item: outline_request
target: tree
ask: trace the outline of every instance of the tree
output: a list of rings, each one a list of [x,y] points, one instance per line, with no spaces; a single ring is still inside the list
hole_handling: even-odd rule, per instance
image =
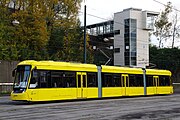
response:
[[[177,81],[178,80],[178,76],[177,76],[179,71],[180,71],[179,67],[180,65],[180,49],[176,48],[162,48],[160,49],[155,46],[150,46],[150,63],[152,63],[156,65],[156,68],[161,69],[166,69],[171,71],[172,73],[172,74],[174,81]]]
[[[48,59],[49,56],[47,50],[47,45],[54,46],[49,44],[50,43],[57,45],[56,43],[60,44],[64,44],[65,37],[66,35],[66,42],[70,41],[73,37],[69,38],[70,33],[67,34],[71,28],[75,28],[77,23],[78,11],[80,7],[81,0],[47,0],[42,2],[41,0],[4,0],[0,2],[0,14],[3,18],[1,19],[7,22],[1,22],[0,25],[1,30],[0,31],[0,43],[2,43],[0,46],[1,51],[0,55],[1,59],[6,59],[4,60],[11,59],[16,60],[33,59],[37,60],[44,59]],[[20,24],[15,26],[11,24],[13,20],[18,20]],[[50,53],[50,56],[55,56],[54,54],[56,49]],[[9,51],[15,52],[11,55]],[[59,36],[57,38],[57,32]]]
[[[75,26],[69,29],[65,29],[63,30],[62,28],[58,27],[55,29],[54,27],[54,33],[50,36],[52,37],[49,42],[48,47],[49,49],[50,59],[56,60],[71,61],[79,62],[83,62],[83,45],[84,47],[83,38],[83,30],[81,26],[80,25],[80,21],[78,21]],[[92,51],[91,47],[89,43],[89,38],[87,34],[87,44],[86,42],[87,48],[87,59],[88,63],[92,63],[93,62]]]
[[[46,15],[44,14],[43,7],[43,3],[39,0],[28,0],[24,1],[20,0],[16,0],[16,12],[12,14],[12,18],[17,20],[21,23],[17,26],[16,25],[16,30],[15,35],[18,37],[14,38],[18,41],[18,45],[22,45],[21,46],[17,46],[20,50],[20,55],[19,60],[30,59],[41,60],[39,59],[44,59],[48,56],[44,56],[46,52],[46,46],[49,38],[49,34],[47,30],[46,19],[45,21]]]
[[[37,0],[29,0],[25,1],[19,0],[13,1],[15,0],[4,0],[0,2],[0,10],[1,22],[0,20],[1,28],[0,34],[1,36],[1,54],[1,59],[6,60],[18,60],[31,59],[35,59],[37,60],[42,59],[42,55],[44,58],[44,49],[46,49],[46,45],[48,38],[48,33],[46,27],[46,23],[45,19],[42,15],[41,9],[39,9],[38,4],[41,1]],[[16,20],[19,21],[20,25],[14,25],[13,26],[12,21]]]
[[[47,0],[44,4],[44,9],[45,7],[44,11],[46,14],[46,19],[48,30],[53,30],[53,27],[60,27],[64,29],[67,29],[73,27],[75,25],[76,25],[78,15],[78,11],[80,8],[80,4],[82,0],[74,0],[76,1],[72,0],[48,0],[48,3]]]
[[[169,15],[172,11],[172,7],[171,2],[168,2],[166,6],[164,11],[162,11],[160,15],[156,21],[155,22],[155,29],[156,27],[154,34],[157,38],[159,41],[159,48],[161,47],[163,39],[164,40],[168,40],[166,39],[170,37],[170,28],[172,27],[172,23],[170,22],[169,21],[168,17]]]
[[[11,10],[7,7],[9,3],[9,1],[4,1],[6,0],[2,1],[1,0],[0,7],[0,59],[3,60],[16,60],[18,57],[18,51],[16,47],[16,41],[13,40],[14,36],[15,29],[14,28],[12,25],[12,20],[10,14],[11,14]]]
[[[172,48],[174,48],[175,38],[179,38],[180,36],[180,25],[178,25],[178,19],[179,19],[176,11],[174,15],[172,15],[172,26],[171,30],[172,38]],[[176,10],[176,9],[175,8],[175,10]]]
[[[80,7],[81,0],[72,1],[62,0],[53,6],[53,3],[52,3],[48,6],[52,6],[53,10],[51,10],[56,12],[49,15],[48,16],[47,23],[48,29],[50,32],[50,38],[48,44],[48,51],[50,55],[50,59],[57,60],[71,61],[82,62],[83,60],[83,31],[81,27],[80,26],[80,22],[78,18],[78,10]],[[87,35],[87,54],[88,62],[92,63],[92,57],[91,53],[92,51],[88,41],[89,39]]]

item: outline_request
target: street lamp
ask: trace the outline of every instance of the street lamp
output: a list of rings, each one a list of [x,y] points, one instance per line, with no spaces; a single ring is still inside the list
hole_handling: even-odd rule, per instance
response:
[[[15,19],[16,20],[12,21],[12,23],[13,25],[17,25],[21,23],[19,21]]]

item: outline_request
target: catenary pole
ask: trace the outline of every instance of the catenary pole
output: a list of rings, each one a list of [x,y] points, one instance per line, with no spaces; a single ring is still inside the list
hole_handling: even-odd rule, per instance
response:
[[[144,95],[146,96],[147,95],[146,86],[146,67],[142,68],[143,72],[143,77],[144,89]]]
[[[86,63],[86,5],[84,5],[84,63]]]

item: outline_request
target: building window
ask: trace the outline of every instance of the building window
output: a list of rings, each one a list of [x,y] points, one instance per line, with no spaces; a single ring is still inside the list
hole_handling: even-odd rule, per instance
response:
[[[125,30],[124,33],[124,37],[125,51],[124,57],[125,61],[125,65],[127,66],[130,65],[129,60],[129,56],[130,58],[129,53],[130,39],[130,33],[129,35],[130,31],[130,26],[129,21],[130,23],[129,19],[125,19],[124,22],[125,23],[124,30]]]
[[[116,53],[120,53],[120,48],[115,48],[114,51]]]
[[[125,55],[124,57],[125,61],[125,65],[127,66],[131,65],[129,66],[133,65],[131,66],[136,66],[136,54],[137,48],[136,50],[137,37],[136,39],[137,35],[137,20],[135,19],[125,19],[124,22],[125,23],[124,26],[124,37],[125,51]]]
[[[115,30],[114,33],[114,35],[116,35],[120,34],[120,30]]]
[[[148,29],[152,29],[153,31],[154,28],[155,16],[149,15],[147,14],[146,28]]]

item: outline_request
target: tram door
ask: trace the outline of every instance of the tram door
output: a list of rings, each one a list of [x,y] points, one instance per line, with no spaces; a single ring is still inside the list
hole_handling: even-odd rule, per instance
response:
[[[77,72],[77,98],[87,98],[87,76],[85,72]]]
[[[157,76],[153,76],[153,80],[154,92],[156,94],[158,94],[158,90],[159,82],[159,77]]]
[[[121,78],[122,90],[122,94],[123,96],[127,95],[127,91],[128,93],[127,88],[128,86],[129,88],[129,79],[128,74],[122,74]]]

